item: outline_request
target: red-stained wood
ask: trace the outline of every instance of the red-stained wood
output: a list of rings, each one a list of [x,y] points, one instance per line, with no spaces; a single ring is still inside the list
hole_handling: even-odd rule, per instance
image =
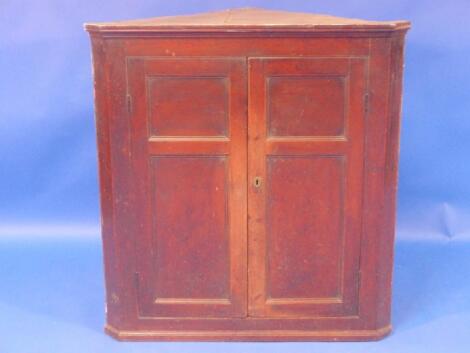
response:
[[[358,316],[360,241],[362,218],[364,131],[365,124],[366,60],[357,58],[332,58],[266,59],[250,58],[249,63],[249,180],[259,176],[265,181],[263,186],[249,188],[249,230],[250,266],[249,270],[250,308],[256,316],[270,317],[285,316]],[[298,81],[295,89],[291,86],[293,80]],[[278,120],[276,129],[272,128],[274,120]],[[334,121],[325,123],[332,116]],[[334,105],[327,99],[335,99]],[[271,88],[274,78],[276,86]]]
[[[369,340],[383,338],[390,330],[390,307],[404,35],[410,23],[403,21],[379,22],[255,9],[235,9],[215,13],[86,25],[92,39],[106,286],[107,319],[106,332],[122,340]]]
[[[132,103],[130,107],[130,131],[133,138],[134,178],[138,182],[135,206],[136,220],[141,230],[135,241],[138,254],[136,273],[138,288],[138,312],[143,317],[158,317],[199,316],[203,317],[222,316],[242,317],[246,315],[246,245],[247,239],[246,216],[246,118],[246,77],[245,60],[240,58],[213,59],[209,58],[182,59],[174,58],[132,58],[127,61],[128,98]],[[220,144],[220,136],[226,139]]]

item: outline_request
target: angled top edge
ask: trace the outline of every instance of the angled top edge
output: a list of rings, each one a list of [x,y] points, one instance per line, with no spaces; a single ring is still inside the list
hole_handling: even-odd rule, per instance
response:
[[[281,31],[285,30],[290,31],[367,31],[382,31],[405,30],[410,27],[410,21],[372,21],[357,19],[337,17],[328,15],[279,11],[254,8],[237,8],[220,11],[178,16],[157,17],[144,19],[110,22],[86,23],[83,27],[90,32],[174,32],[183,31],[206,32],[217,31],[236,32]]]

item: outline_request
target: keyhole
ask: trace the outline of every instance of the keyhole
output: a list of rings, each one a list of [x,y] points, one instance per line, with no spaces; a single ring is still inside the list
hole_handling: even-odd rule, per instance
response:
[[[254,180],[254,186],[258,188],[261,186],[261,177],[255,177]]]

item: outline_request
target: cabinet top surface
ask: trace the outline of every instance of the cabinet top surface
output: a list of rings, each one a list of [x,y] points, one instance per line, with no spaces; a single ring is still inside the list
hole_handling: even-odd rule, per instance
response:
[[[372,21],[357,19],[337,17],[328,15],[279,11],[254,8],[237,8],[220,11],[178,16],[157,17],[142,19],[112,22],[86,23],[85,30],[92,32],[153,32],[176,31],[194,31],[198,32],[217,31],[235,32],[264,31],[379,31],[388,31],[408,29],[411,24],[407,21]]]

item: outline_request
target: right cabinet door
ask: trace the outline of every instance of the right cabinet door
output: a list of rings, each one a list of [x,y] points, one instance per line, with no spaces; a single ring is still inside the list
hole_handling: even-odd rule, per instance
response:
[[[360,280],[360,257],[363,187],[363,156],[365,133],[365,104],[367,88],[367,59],[354,57],[306,58],[249,58],[248,176],[249,252],[249,315],[259,317],[340,317],[357,315]]]

